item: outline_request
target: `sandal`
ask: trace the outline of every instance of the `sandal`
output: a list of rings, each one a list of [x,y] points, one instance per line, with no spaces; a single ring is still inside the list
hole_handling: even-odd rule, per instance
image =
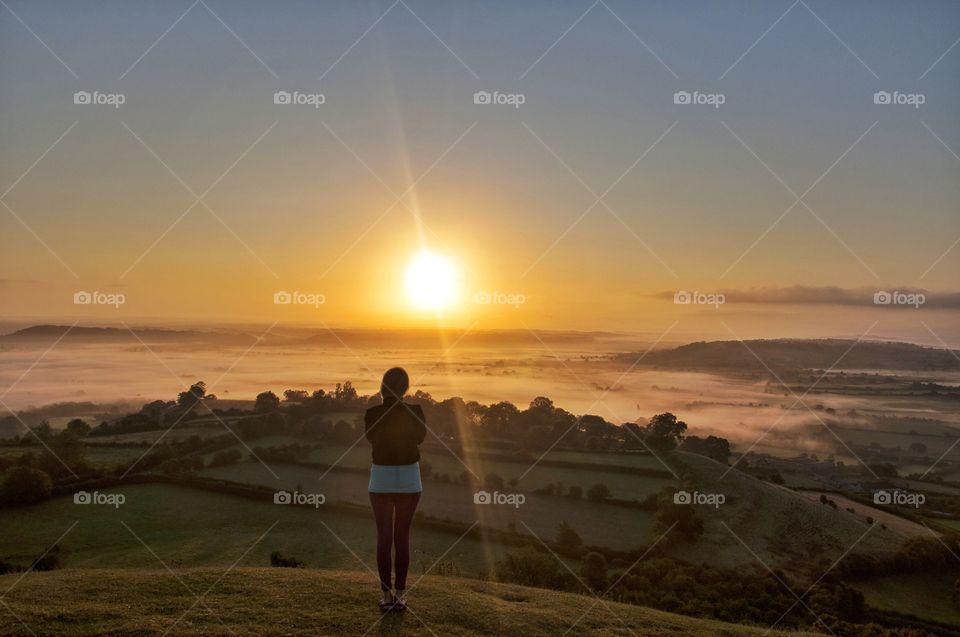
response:
[[[394,598],[389,601],[385,599],[381,599],[378,604],[379,608],[382,612],[388,612],[394,609],[396,601],[391,593],[391,598]]]
[[[407,606],[407,602],[405,593],[395,596],[394,601],[392,605],[392,610],[396,612],[402,612],[406,610]]]

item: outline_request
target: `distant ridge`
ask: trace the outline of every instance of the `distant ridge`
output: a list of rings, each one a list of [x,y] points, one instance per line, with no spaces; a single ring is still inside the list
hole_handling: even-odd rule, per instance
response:
[[[77,326],[45,324],[20,329],[5,335],[0,335],[0,343],[9,343],[39,341],[53,341],[62,337],[68,341],[118,342],[136,341],[136,337],[149,342],[164,341],[179,342],[192,341],[227,342],[253,342],[253,337],[241,332],[227,332],[171,329],[163,328],[131,328],[136,335],[131,334],[126,328]]]
[[[954,350],[935,348],[900,342],[858,341],[847,339],[775,339],[763,340],[696,342],[670,349],[651,352],[641,360],[640,366],[668,369],[698,371],[725,371],[762,372],[768,367],[775,371],[779,369],[807,369],[937,371],[960,371],[960,355]],[[631,355],[622,355],[622,360],[631,360]]]

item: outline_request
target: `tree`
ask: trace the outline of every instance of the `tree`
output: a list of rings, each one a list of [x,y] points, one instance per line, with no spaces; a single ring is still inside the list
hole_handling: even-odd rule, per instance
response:
[[[565,521],[561,521],[559,525],[556,540],[559,545],[566,549],[575,550],[583,546],[583,541],[579,534]]]
[[[288,389],[284,391],[284,401],[291,402],[302,403],[308,401],[308,395],[306,390],[298,390]]]
[[[587,492],[587,499],[593,502],[602,502],[611,497],[611,492],[605,483],[601,482],[593,485]]]
[[[648,446],[655,450],[664,451],[675,449],[684,436],[687,429],[686,423],[677,419],[672,413],[667,412],[653,416],[644,429],[644,440]]]
[[[199,402],[203,400],[206,394],[206,385],[204,381],[199,381],[190,387],[187,391],[179,393],[177,402],[180,407],[190,410],[194,408]]]
[[[695,507],[685,504],[675,503],[673,491],[668,487],[661,491],[658,498],[658,505],[655,517],[655,532],[662,535],[672,528],[671,535],[691,540],[701,535],[703,531],[703,521],[695,517]]]
[[[529,549],[518,553],[508,553],[503,560],[496,562],[494,569],[494,573],[497,580],[507,582],[556,590],[575,590],[577,583],[570,573],[563,568],[552,556]]]
[[[603,554],[596,552],[590,552],[584,557],[581,569],[581,574],[586,584],[595,590],[602,591],[606,589],[608,583],[606,558]]]
[[[69,430],[64,430],[51,437],[41,453],[38,462],[38,467],[53,478],[71,476],[88,468],[84,455],[83,445],[77,434]]]
[[[10,470],[0,487],[0,503],[10,505],[23,505],[35,503],[50,497],[52,490],[52,480],[46,472],[27,466],[19,466]]]
[[[90,433],[91,429],[90,425],[83,420],[76,417],[66,424],[66,430],[80,437],[85,437]]]
[[[268,390],[257,395],[255,400],[254,411],[259,412],[268,412],[278,410],[280,403],[280,398],[273,392]]]
[[[871,465],[870,467],[875,475],[879,477],[885,477],[890,478],[899,476],[896,466],[888,462]]]
[[[209,467],[223,466],[237,463],[244,457],[240,449],[232,448],[215,453],[209,463]]]
[[[727,464],[731,455],[731,447],[729,441],[720,437],[711,435],[705,438],[694,436],[685,437],[679,447],[681,450],[709,457],[723,464]]]

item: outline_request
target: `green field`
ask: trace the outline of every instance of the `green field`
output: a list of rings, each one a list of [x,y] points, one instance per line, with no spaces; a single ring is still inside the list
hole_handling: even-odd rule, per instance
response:
[[[954,569],[950,572],[897,575],[854,583],[854,586],[864,594],[865,600],[869,605],[881,610],[892,611],[951,624],[960,625],[960,609],[951,599],[955,583],[960,577],[960,572]]]
[[[555,637],[566,634],[596,637],[701,636],[776,636],[813,637],[813,633],[781,632],[686,617],[641,607],[610,602],[598,603],[592,595],[565,593],[513,585],[431,576],[410,583],[409,612],[381,615],[377,609],[375,577],[368,571],[356,570],[327,572],[308,569],[237,568],[177,570],[174,574],[151,566],[149,571],[64,571],[33,574],[19,582],[17,573],[0,576],[6,610],[0,613],[0,634],[13,636],[98,637],[104,635],[226,635],[286,637],[365,635],[425,637],[475,637],[501,635]]]
[[[352,551],[372,567],[375,563],[375,532],[372,518],[356,514],[280,505],[240,497],[164,485],[135,485],[104,491],[125,494],[126,502],[120,507],[74,504],[72,497],[62,497],[28,507],[4,509],[0,522],[0,559],[26,566],[39,556],[77,521],[76,525],[59,543],[66,568],[163,568],[133,533],[170,566],[228,566],[241,558],[262,534],[273,528],[238,564],[242,566],[269,566],[269,554],[275,550],[303,561],[308,567],[354,569],[362,568]],[[465,537],[446,555],[459,566],[464,575],[483,575],[508,549],[502,545]],[[420,572],[451,547],[460,535],[417,527],[414,531],[412,572]]]
[[[95,436],[90,438],[90,442],[125,443],[143,443],[152,444],[159,440],[166,442],[185,439],[195,435],[203,438],[230,433],[223,425],[214,419],[211,424],[203,426],[175,427],[171,429],[164,429],[113,435]],[[225,420],[228,424],[231,420]]]
[[[592,485],[602,482],[608,486],[614,499],[642,501],[645,497],[675,483],[674,479],[634,475],[616,471],[604,471],[599,469],[549,466],[533,461],[517,462],[466,457],[459,458],[445,449],[430,448],[422,451],[422,461],[429,463],[434,474],[446,474],[456,480],[466,469],[464,462],[468,463],[476,474],[483,477],[492,472],[498,474],[508,483],[512,479],[519,479],[517,490],[528,492],[539,490],[550,484],[563,483],[564,487],[579,486],[585,493]],[[337,445],[325,446],[315,450],[309,456],[309,461],[345,467],[368,469],[371,462],[369,446],[363,441],[352,448],[347,445]],[[666,470],[657,460],[648,456],[623,457],[619,462],[615,462],[614,454],[598,454],[570,452],[559,452],[559,457],[552,451],[544,460],[560,460],[568,462],[597,463],[597,459],[608,455],[606,464],[625,466],[628,462],[636,468]]]
[[[526,494],[526,502],[518,508],[505,505],[475,505],[473,489],[463,485],[426,481],[419,510],[433,517],[469,524],[479,519],[485,526],[507,530],[512,523],[520,532],[525,532],[524,524],[540,537],[554,537],[561,521],[567,522],[579,533],[586,543],[625,550],[643,547],[651,541],[654,518],[650,512],[627,507],[535,494]],[[268,463],[273,473],[256,461],[203,470],[201,475],[236,482],[293,490],[300,485],[305,492],[320,491],[332,502],[338,500],[366,506],[369,500],[367,489],[369,477],[367,471],[350,471],[334,470],[327,472],[298,465]]]
[[[146,451],[146,447],[136,446],[93,446],[87,445],[84,449],[84,455],[88,462],[97,466],[111,466],[117,464],[131,464],[136,460]],[[39,445],[19,445],[15,446],[0,446],[0,457],[9,458],[17,458],[27,452],[32,452],[37,456],[45,450]]]

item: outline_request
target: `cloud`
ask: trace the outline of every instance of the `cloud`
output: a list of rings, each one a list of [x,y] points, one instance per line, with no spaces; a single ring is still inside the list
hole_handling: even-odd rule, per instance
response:
[[[960,309],[960,292],[936,292],[914,287],[880,286],[873,288],[843,288],[835,286],[797,286],[784,287],[765,287],[741,289],[711,290],[707,292],[719,292],[723,294],[727,303],[780,305],[807,305],[811,304],[874,307],[874,294],[883,291],[890,293],[899,292],[905,294],[922,294],[925,298],[924,307],[946,309]],[[673,300],[676,289],[656,294],[658,298]]]

